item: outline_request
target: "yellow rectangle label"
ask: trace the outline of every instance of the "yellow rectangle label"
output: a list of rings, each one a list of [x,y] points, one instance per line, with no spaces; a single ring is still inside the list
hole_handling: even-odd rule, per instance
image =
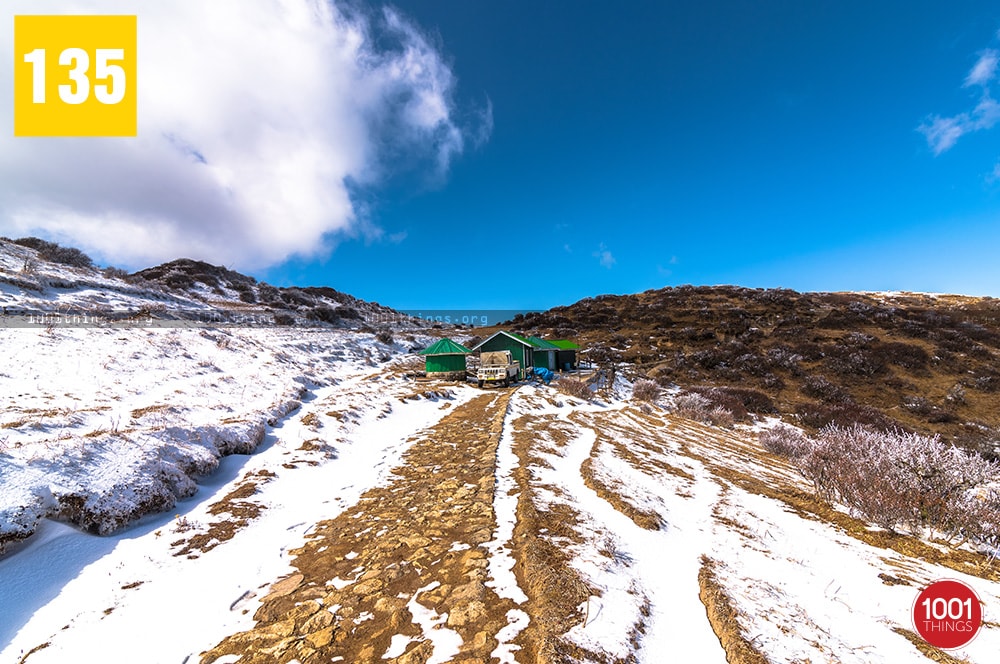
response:
[[[105,15],[24,15],[14,17],[14,136],[137,136],[136,72],[137,16]]]

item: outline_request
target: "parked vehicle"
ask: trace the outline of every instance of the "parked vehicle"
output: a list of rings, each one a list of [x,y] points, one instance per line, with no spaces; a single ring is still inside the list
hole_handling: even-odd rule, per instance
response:
[[[480,366],[477,372],[477,381],[480,388],[487,384],[501,383],[505,388],[517,380],[520,370],[520,363],[513,359],[510,351],[503,351],[494,351],[482,352],[480,356]]]

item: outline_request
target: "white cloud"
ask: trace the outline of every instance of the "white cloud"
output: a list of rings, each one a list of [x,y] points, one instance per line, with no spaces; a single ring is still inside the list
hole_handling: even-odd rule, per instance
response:
[[[1000,59],[1000,55],[995,49],[987,49],[981,55],[967,76],[964,84],[966,87],[977,85],[982,86],[990,82],[995,76]]]
[[[138,3],[117,0],[19,0],[5,3],[0,19],[10,26],[14,14],[138,14],[138,138],[117,139],[14,139],[10,133],[0,134],[0,235],[38,234],[69,242],[118,264],[140,266],[184,256],[250,269],[276,263],[294,255],[311,256],[328,250],[336,236],[360,234],[381,237],[351,196],[352,189],[375,186],[402,164],[443,175],[456,155],[465,150],[467,133],[476,142],[485,141],[492,125],[492,107],[482,111],[484,120],[465,132],[456,119],[455,78],[443,57],[413,24],[392,9],[371,17],[324,0],[154,0]],[[12,127],[11,86],[0,86],[0,127]],[[12,44],[0,44],[0,58],[12,62]]]
[[[617,261],[612,254],[607,248],[604,243],[601,243],[597,251],[593,253],[593,256],[598,259],[601,266],[610,269],[615,265]]]
[[[1000,119],[1000,105],[986,91],[972,111],[950,117],[932,116],[917,129],[926,136],[928,143],[935,155],[939,155],[954,146],[958,139],[965,135],[973,132],[992,128]]]
[[[962,136],[978,131],[990,129],[1000,121],[1000,105],[991,94],[990,86],[995,79],[1000,62],[1000,52],[994,49],[986,49],[979,56],[978,60],[966,76],[963,87],[978,87],[978,100],[972,110],[949,116],[931,115],[916,129],[925,136],[929,146],[936,156],[953,147]]]
[[[985,176],[985,179],[988,184],[993,185],[1000,183],[1000,162],[994,164],[992,171]]]

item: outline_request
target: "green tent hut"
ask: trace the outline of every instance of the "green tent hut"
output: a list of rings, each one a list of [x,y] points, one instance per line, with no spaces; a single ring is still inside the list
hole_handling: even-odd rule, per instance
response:
[[[513,360],[517,361],[521,369],[519,379],[525,378],[529,369],[534,366],[533,358],[534,344],[526,338],[511,332],[500,330],[489,337],[474,347],[472,352],[486,352],[507,350],[511,352]]]
[[[425,369],[427,377],[451,380],[466,380],[466,356],[473,351],[464,346],[447,338],[443,338],[418,354],[425,356]]]
[[[559,349],[556,354],[557,356],[557,364],[560,370],[569,370],[578,368],[577,359],[577,353],[581,347],[577,344],[568,340],[552,340],[550,343],[554,345]]]
[[[535,367],[540,367],[555,371],[557,368],[557,354],[559,347],[548,341],[532,336],[527,339],[534,346],[533,353],[533,362]]]

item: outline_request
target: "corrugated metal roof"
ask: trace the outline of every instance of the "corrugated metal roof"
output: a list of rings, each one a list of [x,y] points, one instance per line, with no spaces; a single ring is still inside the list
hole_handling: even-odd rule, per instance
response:
[[[517,334],[501,330],[500,330],[478,344],[474,347],[472,352],[479,348],[498,335],[502,335],[512,339],[528,347],[534,347],[534,344],[527,339]]]
[[[418,354],[423,355],[465,355],[473,352],[464,346],[447,338],[443,338]]]
[[[548,341],[541,339],[537,337],[531,337],[527,340],[536,348],[542,350],[557,350],[560,348]]]
[[[562,350],[577,350],[581,347],[577,344],[568,340],[552,340],[550,343]]]

